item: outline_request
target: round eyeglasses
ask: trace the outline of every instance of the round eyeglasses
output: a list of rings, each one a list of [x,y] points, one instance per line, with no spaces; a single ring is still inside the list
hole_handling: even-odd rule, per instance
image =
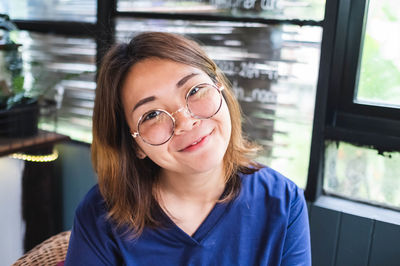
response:
[[[213,117],[220,109],[222,105],[222,93],[223,87],[218,87],[214,85],[206,83],[202,83],[192,87],[188,92],[185,98],[186,100],[186,106],[181,108],[173,113],[170,113],[161,109],[154,109],[143,114],[138,121],[137,126],[137,131],[131,134],[133,138],[140,136],[143,141],[151,145],[156,146],[161,145],[169,141],[172,137],[174,133],[176,121],[174,117],[175,114],[182,111],[187,112],[192,118],[204,120]]]

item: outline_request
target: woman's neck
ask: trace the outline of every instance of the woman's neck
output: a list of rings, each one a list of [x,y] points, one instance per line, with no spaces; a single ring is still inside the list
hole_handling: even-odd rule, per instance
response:
[[[185,174],[167,171],[162,171],[157,189],[163,198],[170,197],[181,200],[206,204],[209,203],[214,203],[219,199],[225,188],[225,180],[223,167],[222,166],[207,172],[196,174]]]

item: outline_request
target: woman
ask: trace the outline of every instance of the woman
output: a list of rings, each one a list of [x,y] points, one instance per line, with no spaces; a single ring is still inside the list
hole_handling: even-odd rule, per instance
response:
[[[65,265],[310,265],[310,249],[308,219],[306,205],[302,191],[293,183],[275,171],[251,161],[257,148],[242,137],[240,109],[224,76],[212,60],[208,58],[198,44],[179,35],[163,33],[144,33],[133,38],[129,44],[116,44],[105,56],[99,73],[93,118],[92,161],[98,176],[98,185],[91,189],[77,209]]]

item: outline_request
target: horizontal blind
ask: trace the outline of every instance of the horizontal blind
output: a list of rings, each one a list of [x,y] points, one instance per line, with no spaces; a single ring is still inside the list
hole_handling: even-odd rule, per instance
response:
[[[291,20],[307,20],[322,21],[324,16],[325,0],[242,0],[197,0],[193,1],[177,0],[160,0],[156,1],[142,0],[117,0],[117,11],[123,12],[174,13],[219,15],[235,17],[244,17]]]
[[[40,128],[67,135],[78,141],[91,142],[91,123],[95,92],[95,78],[96,66],[95,62],[96,54],[96,44],[94,40],[89,38],[73,37],[69,37],[51,34],[21,32],[20,37],[20,42],[23,43],[21,50],[23,58],[25,75],[25,87],[43,91],[45,98],[51,103],[53,100],[55,105],[42,106]]]
[[[174,20],[117,18],[116,27],[117,41],[128,42],[132,36],[141,32],[152,31],[164,31],[185,34],[199,41],[213,60],[217,63],[227,76],[240,103],[244,113],[244,130],[249,138],[256,141],[263,146],[259,161],[278,169],[282,169],[283,173],[304,187],[307,175],[316,86],[318,73],[321,33],[321,27],[302,27],[291,25],[268,26],[255,23],[190,21]]]
[[[4,13],[9,15],[11,19],[26,20],[43,20],[66,21],[75,21],[96,23],[97,0],[16,0],[2,0],[0,3],[0,13]]]

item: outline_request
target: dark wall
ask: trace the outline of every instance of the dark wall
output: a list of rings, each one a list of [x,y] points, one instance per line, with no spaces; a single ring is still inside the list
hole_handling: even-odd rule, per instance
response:
[[[63,224],[63,229],[67,230],[72,228],[73,220],[76,208],[80,201],[89,189],[98,181],[93,170],[90,158],[90,148],[91,147],[79,144],[70,143],[68,144],[58,144],[56,147],[59,152],[59,157],[56,164],[56,171],[62,178],[62,198],[63,212],[62,216]]]
[[[400,265],[400,222],[395,224],[390,222],[379,221],[380,217],[375,213],[371,213],[375,207],[371,207],[368,215],[376,216],[376,219],[367,218],[347,212],[332,209],[323,205],[318,203],[309,205],[310,228],[311,232],[312,252],[313,265],[327,266],[332,265],[344,266],[349,265],[360,265],[379,266]],[[392,218],[399,220],[400,213],[396,212],[392,212]],[[389,211],[382,210],[386,213]]]

